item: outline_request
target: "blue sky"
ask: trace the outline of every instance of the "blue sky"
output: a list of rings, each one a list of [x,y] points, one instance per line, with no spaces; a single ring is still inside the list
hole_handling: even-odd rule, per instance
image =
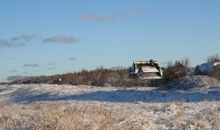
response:
[[[162,64],[170,60],[174,60],[189,57],[193,65],[204,62],[207,56],[214,54],[218,54],[220,51],[220,0],[123,0],[0,0],[0,81],[5,81],[9,76],[18,75],[47,75],[78,71],[82,69],[93,69],[100,66],[108,67],[123,66],[127,67],[132,64],[132,60],[143,60],[153,58]]]

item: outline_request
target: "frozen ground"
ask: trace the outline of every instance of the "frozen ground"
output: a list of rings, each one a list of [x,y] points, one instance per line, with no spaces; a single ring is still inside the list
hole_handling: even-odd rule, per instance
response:
[[[199,129],[216,130],[220,128],[220,86],[218,85],[210,87],[202,87],[184,90],[180,89],[173,89],[169,90],[154,88],[125,88],[103,87],[81,86],[59,85],[35,84],[28,85],[20,85],[0,86],[0,129],[52,129],[50,130],[59,129],[127,129],[147,129],[151,130],[156,129]]]

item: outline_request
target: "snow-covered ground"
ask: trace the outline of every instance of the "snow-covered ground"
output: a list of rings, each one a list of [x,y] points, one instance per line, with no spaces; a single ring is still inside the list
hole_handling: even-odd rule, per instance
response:
[[[151,87],[139,88],[126,88],[104,87],[81,86],[61,85],[35,84],[28,85],[20,85],[0,86],[0,129],[197,129],[216,129],[220,128],[220,86],[194,88],[185,90],[179,89],[174,89],[168,90]]]

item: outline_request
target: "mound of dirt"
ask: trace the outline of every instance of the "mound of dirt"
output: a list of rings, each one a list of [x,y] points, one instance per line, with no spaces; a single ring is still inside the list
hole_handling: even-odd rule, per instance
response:
[[[176,80],[171,83],[167,86],[166,87],[173,89],[182,89],[186,90],[184,89],[199,88],[210,88],[219,86],[220,83],[219,82],[217,79],[207,76],[203,76],[199,75],[201,76],[187,76],[178,80]]]

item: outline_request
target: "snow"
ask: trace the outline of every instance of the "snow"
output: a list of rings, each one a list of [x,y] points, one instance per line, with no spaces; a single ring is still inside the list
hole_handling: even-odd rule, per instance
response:
[[[210,112],[214,114],[207,118],[219,120],[220,116],[220,86],[201,88],[194,88],[189,90],[175,89],[169,90],[151,87],[135,88],[96,87],[90,86],[53,85],[43,84],[30,84],[28,85],[20,85],[0,86],[0,103],[18,104],[19,105],[30,106],[38,104],[44,105],[51,104],[56,106],[57,110],[54,108],[55,111],[66,110],[69,104],[81,109],[91,110],[97,107],[105,108],[112,113],[111,117],[116,121],[117,128],[121,129],[125,124],[129,122],[133,125],[139,126],[143,129],[148,129],[150,124],[152,129],[167,129],[171,128],[173,129],[186,128],[190,128],[196,125],[195,121],[200,121],[204,124],[205,128],[210,128],[213,122],[205,118],[198,119],[201,115],[208,116]],[[1,118],[1,110],[0,112],[0,120]]]
[[[216,101],[220,100],[220,87],[216,86],[210,89],[202,88],[198,89],[198,88],[189,91],[181,90],[164,90],[152,87],[134,88],[125,88],[103,87],[82,86],[60,85],[53,85],[43,84],[39,85],[35,84],[29,85],[14,85],[6,87],[1,87],[0,95],[5,97],[8,101],[16,103],[30,103],[44,101],[95,101],[99,102],[118,103],[131,103],[133,104],[139,102],[153,103],[174,102],[182,101],[193,102],[197,102],[206,100],[211,101]]]

